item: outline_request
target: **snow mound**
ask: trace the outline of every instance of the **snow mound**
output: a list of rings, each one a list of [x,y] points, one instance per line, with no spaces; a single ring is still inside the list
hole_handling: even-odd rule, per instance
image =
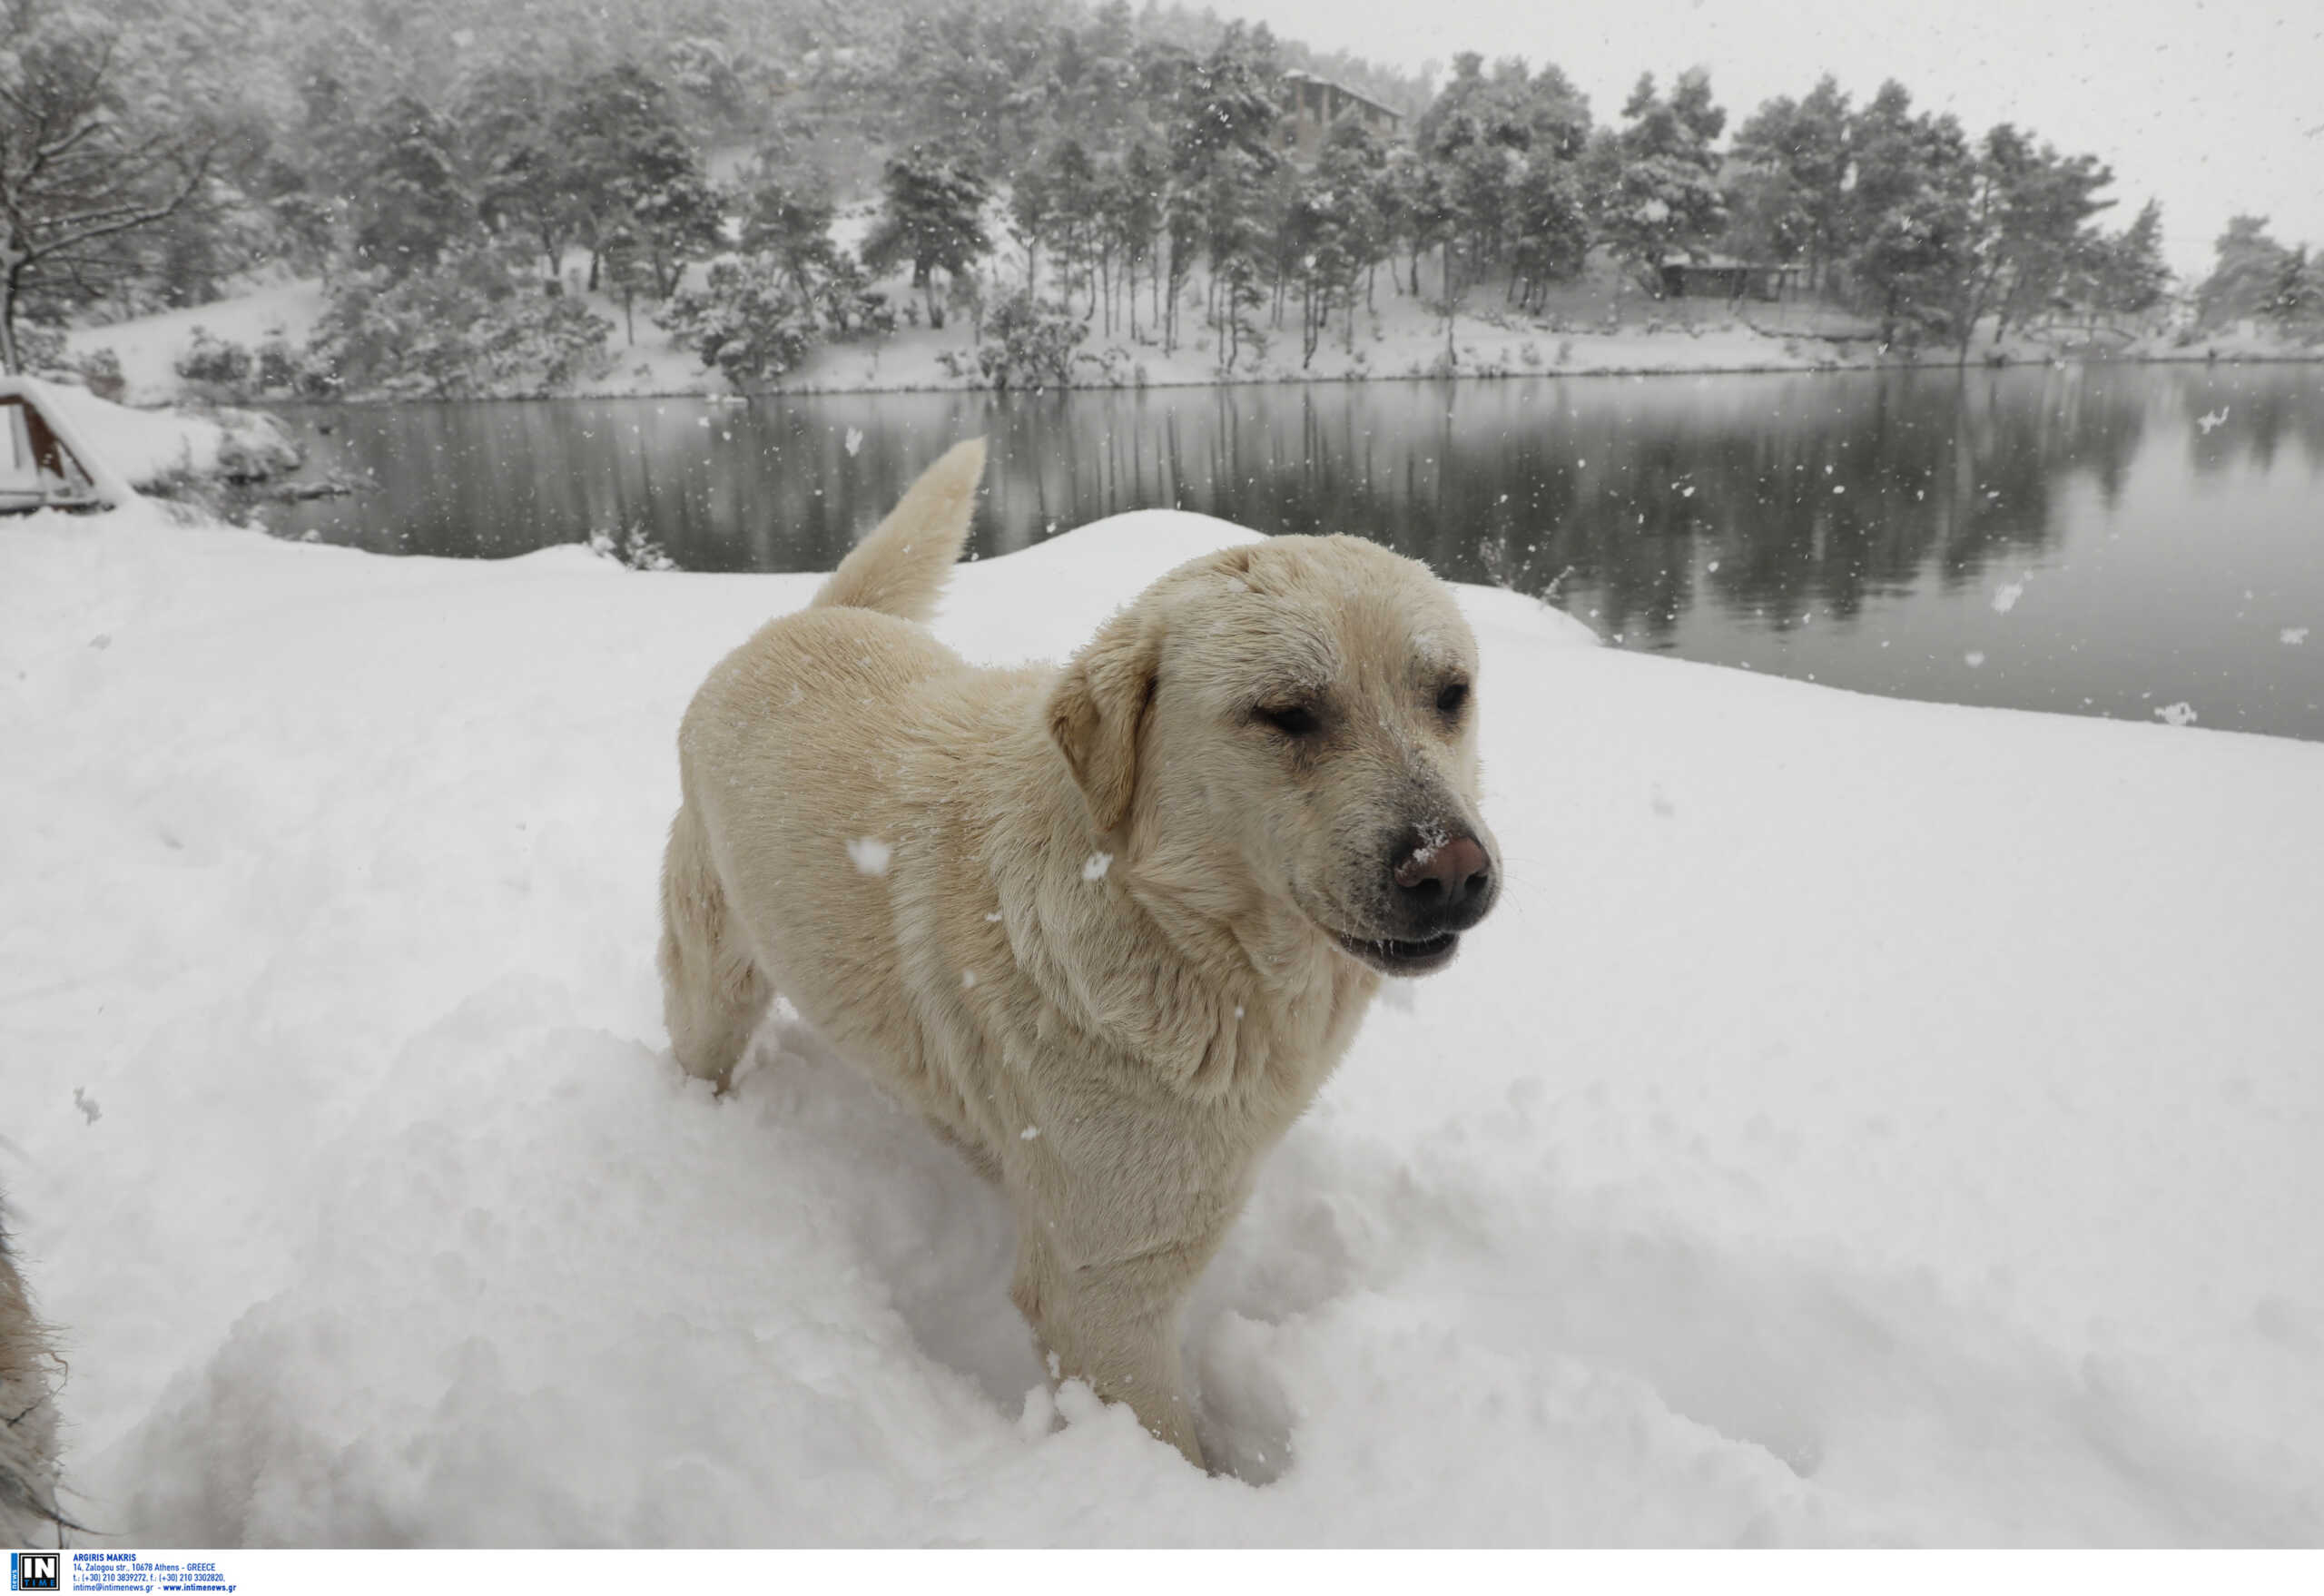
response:
[[[1502,904],[1446,975],[1400,988],[1265,1171],[1186,1325],[1206,1440],[1228,1473],[1207,1478],[1074,1385],[1052,1395],[1008,1298],[1009,1216],[956,1156],[778,1012],[724,1101],[673,1065],[657,1013],[655,883],[680,711],[711,662],[820,578],[634,574],[566,550],[496,564],[379,557],[172,524],[142,505],[105,517],[26,517],[0,537],[0,1102],[26,1272],[64,1336],[75,1515],[127,1544],[2315,1543],[2324,1529],[2324,1078],[2314,1068],[2324,901],[2315,804],[2324,747],[2211,732],[1890,702],[1605,648],[1530,599],[1462,589],[1481,636],[1488,801],[1511,876]],[[960,571],[940,626],[978,657],[1062,656],[1159,569],[1249,534],[1186,516],[1137,516]]]
[[[45,384],[43,396],[58,407],[80,434],[134,488],[157,487],[180,475],[251,479],[280,476],[296,468],[303,458],[287,429],[274,418],[257,412],[222,407],[208,417],[172,410],[145,410],[117,405],[66,383]]]

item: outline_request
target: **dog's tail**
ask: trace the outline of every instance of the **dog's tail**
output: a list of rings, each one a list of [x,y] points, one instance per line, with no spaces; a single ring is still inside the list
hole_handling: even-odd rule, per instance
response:
[[[956,445],[921,476],[889,516],[846,557],[812,601],[814,606],[863,608],[924,624],[930,619],[948,574],[966,539],[987,451],[980,438]]]

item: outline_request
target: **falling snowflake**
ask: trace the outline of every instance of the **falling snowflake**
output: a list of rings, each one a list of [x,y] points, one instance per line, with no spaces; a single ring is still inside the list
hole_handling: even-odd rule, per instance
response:
[[[858,872],[868,876],[883,877],[888,873],[892,852],[889,844],[875,838],[857,838],[847,842],[846,849],[849,858]]]
[[[1983,651],[1970,651],[1964,655],[1965,664],[1972,668],[1981,667],[1985,661],[1986,655]]]
[[[2030,576],[2021,576],[2018,580],[2003,586],[1996,590],[1991,601],[1994,611],[1998,614],[2008,614],[2023,596]]]
[[[865,438],[865,435],[860,428],[851,427],[847,429],[844,438],[844,447],[847,454],[851,457],[857,455]]]
[[[1038,1138],[1039,1132],[1037,1127],[1028,1126],[1019,1133],[1019,1138],[1028,1141]]]
[[[2159,707],[2152,712],[2158,718],[2173,726],[2183,726],[2194,723],[2198,718],[2196,711],[2187,702],[2182,701]]]
[[[2280,642],[2284,645],[2296,646],[2303,645],[2309,635],[2309,628],[2305,626],[2285,627],[2280,633]]]
[[[1110,853],[1100,852],[1092,853],[1084,862],[1081,872],[1082,879],[1086,882],[1095,882],[1106,876],[1112,862],[1113,857]]]
[[[2219,411],[2203,415],[2197,419],[2197,423],[2201,433],[2207,435],[2228,419],[2231,407],[2224,405]]]

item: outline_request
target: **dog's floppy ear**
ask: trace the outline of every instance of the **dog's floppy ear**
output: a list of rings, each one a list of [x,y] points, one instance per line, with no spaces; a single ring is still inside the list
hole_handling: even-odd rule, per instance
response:
[[[1099,832],[1113,832],[1126,820],[1136,786],[1138,734],[1154,692],[1160,655],[1160,627],[1151,616],[1135,608],[1113,618],[1068,664],[1051,692],[1047,709],[1049,731],[1068,761]]]

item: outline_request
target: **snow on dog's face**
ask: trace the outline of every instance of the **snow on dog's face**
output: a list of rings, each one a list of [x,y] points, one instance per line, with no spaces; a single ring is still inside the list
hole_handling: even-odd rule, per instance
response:
[[[1226,923],[1242,923],[1262,899],[1288,902],[1345,954],[1386,973],[1420,974],[1443,966],[1499,892],[1498,848],[1477,810],[1476,644],[1450,592],[1420,565],[1358,538],[1282,537],[1205,557],[1164,576],[1109,624],[1067,668],[1049,702],[1050,729],[1073,767],[1100,831],[1118,833],[1137,880]]]

